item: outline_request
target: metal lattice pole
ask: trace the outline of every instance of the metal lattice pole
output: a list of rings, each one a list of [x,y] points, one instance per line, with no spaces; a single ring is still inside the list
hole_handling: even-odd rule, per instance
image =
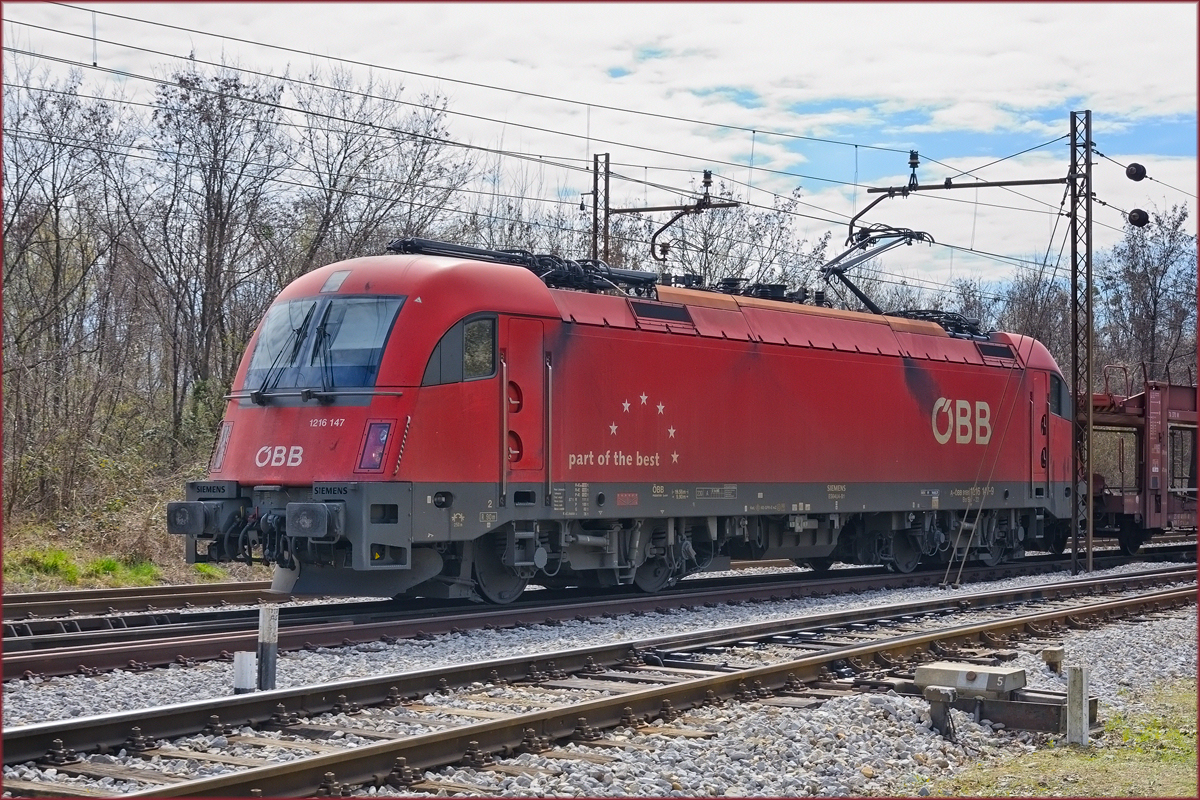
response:
[[[593,185],[591,194],[593,199],[592,210],[592,228],[590,258],[595,261],[599,256],[599,233],[600,219],[599,215],[600,203],[600,154],[593,154]],[[607,208],[607,195],[604,202]]]
[[[593,174],[594,180],[593,246],[592,259],[601,258],[607,263],[610,257],[609,241],[610,187],[610,153],[594,154]]]
[[[1072,211],[1071,218],[1072,345],[1071,350],[1076,432],[1072,466],[1074,489],[1072,523],[1072,572],[1078,574],[1079,535],[1082,526],[1086,532],[1086,571],[1092,572],[1093,507],[1094,503],[1091,460],[1093,420],[1092,390],[1092,349],[1093,327],[1092,292],[1092,235],[1091,114],[1090,110],[1071,113],[1071,167],[1070,178]],[[1081,480],[1084,491],[1079,491]]]
[[[604,261],[607,263],[610,259],[610,222],[609,218],[610,208],[610,179],[611,175],[609,155],[607,152],[604,156],[605,177],[604,184],[604,208],[603,229]]]

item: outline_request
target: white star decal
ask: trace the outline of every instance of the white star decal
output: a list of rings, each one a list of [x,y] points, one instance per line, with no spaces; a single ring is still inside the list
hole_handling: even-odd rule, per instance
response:
[[[631,405],[629,401],[625,401],[622,403],[623,407],[623,411],[625,412],[629,412],[630,408],[630,404]]]
[[[608,427],[610,427],[610,431],[612,435],[615,435],[618,427],[616,423],[614,422]]]
[[[657,409],[659,414],[663,414],[664,412],[664,408],[665,408],[664,404],[660,402],[657,406]]]
[[[672,455],[672,463],[678,463],[679,454],[677,452],[673,452]]]
[[[644,404],[643,405],[647,404],[648,397],[649,396],[644,393],[640,396],[641,404]]]
[[[673,426],[668,428],[669,438],[674,438],[676,430]]]

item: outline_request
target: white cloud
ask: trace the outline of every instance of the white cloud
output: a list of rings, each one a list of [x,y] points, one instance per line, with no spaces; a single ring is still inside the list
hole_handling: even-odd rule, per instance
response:
[[[1181,202],[1196,193],[1197,19],[1194,5],[1178,3],[632,4],[478,3],[97,3],[97,37],[215,61],[225,55],[247,68],[297,75],[325,56],[376,65],[375,74],[405,85],[408,99],[432,92],[449,97],[452,135],[460,141],[580,160],[595,152],[611,152],[625,174],[684,189],[705,169],[785,195],[801,183],[813,216],[843,220],[874,198],[816,178],[851,182],[857,164],[851,151],[843,155],[749,130],[838,139],[856,136],[858,144],[925,150],[952,169],[970,168],[1008,154],[991,150],[999,135],[1016,150],[1067,134],[1067,109],[1093,108],[1095,139],[1133,133],[1167,152],[1104,153],[1123,163],[1139,159],[1160,182],[1130,183],[1112,163],[1097,163],[1096,191],[1112,208],[1097,207],[1096,248],[1111,246],[1123,221],[1116,209]],[[930,232],[938,241],[1023,258],[1055,248],[1051,235],[1062,187],[1022,190],[1040,204],[1000,190],[972,190],[884,201],[871,217]],[[45,3],[3,3],[5,42],[83,62],[89,84],[112,80],[90,71],[92,18],[86,11]],[[980,257],[949,251],[912,247],[888,254],[887,264],[940,279],[972,273],[998,278],[1010,269]],[[1009,160],[981,174],[991,180],[1052,177],[1066,173],[1066,147]],[[907,183],[904,153],[879,155],[862,150],[860,182],[876,186]],[[99,41],[99,64],[149,76],[167,59]],[[590,190],[589,175],[538,168],[546,186]],[[607,110],[603,106],[744,127],[744,132]],[[669,202],[671,195],[622,183],[613,194]],[[293,48],[288,52],[211,38],[195,30]],[[575,100],[575,105],[456,82],[450,79]],[[180,31],[123,21],[109,14],[167,23],[194,31]],[[760,105],[748,109],[724,89],[751,91]],[[1170,120],[1184,120],[1175,142],[1158,140]],[[928,163],[919,172],[923,182],[945,173]],[[812,237],[831,226],[805,219]],[[810,177],[773,175],[769,168]]]

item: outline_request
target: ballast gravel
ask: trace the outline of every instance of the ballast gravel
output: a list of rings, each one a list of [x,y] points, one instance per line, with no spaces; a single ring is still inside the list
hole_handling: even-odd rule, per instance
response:
[[[454,767],[426,774],[427,779],[473,787],[473,793],[502,796],[819,796],[914,794],[928,781],[996,753],[1035,749],[1051,736],[1006,730],[957,711],[952,712],[957,739],[953,744],[931,729],[927,702],[894,694],[833,698],[814,708],[783,708],[754,703],[694,709],[668,726],[710,731],[711,738],[689,738],[620,729],[605,736],[650,745],[649,749],[606,750],[612,761],[547,758],[527,754],[512,762],[535,768],[518,775]],[[819,613],[841,608],[876,607],[947,595],[947,589],[919,588],[656,613],[525,628],[457,633],[433,638],[279,654],[277,687],[286,688],[551,651],[729,625]],[[13,681],[4,683],[4,727],[233,695],[233,666],[223,661],[148,671]],[[1126,709],[1132,695],[1166,679],[1197,677],[1197,619],[1195,606],[1173,612],[1062,635],[1067,665],[1089,666],[1091,694],[1101,697],[1101,717]],[[228,766],[190,759],[185,751],[211,748],[216,737],[197,736],[171,743],[172,773],[195,776],[223,772]],[[1051,672],[1033,650],[1021,650],[1012,666],[1025,669],[1029,687],[1065,691],[1065,677]],[[4,778],[77,784],[78,780],[28,764],[4,768]],[[1036,576],[963,586],[961,593],[1051,582],[1054,576]],[[109,779],[86,784],[115,794],[143,787]],[[280,740],[279,761],[308,755]],[[1092,577],[1142,571],[1145,566],[1131,565],[1093,573]],[[371,740],[348,735],[328,743],[356,747]],[[370,795],[406,794],[386,788],[355,792]],[[382,715],[379,729],[400,731]],[[114,763],[139,761],[121,752]],[[258,746],[247,756],[268,756]]]
[[[1034,749],[1038,737],[1031,734],[998,735],[989,724],[975,724],[968,715],[954,712],[957,742],[948,742],[930,727],[927,704],[920,700],[891,694],[832,698],[814,709],[780,708],[754,703],[705,708],[692,711],[670,725],[711,733],[711,738],[688,738],[621,728],[606,737],[651,746],[652,750],[622,750],[610,761],[595,762],[524,754],[514,762],[531,769],[529,774],[516,776],[484,770],[450,768],[425,774],[428,780],[477,787],[480,793],[501,796],[686,796],[690,797],[819,796],[914,793],[921,785],[961,765],[1006,748]],[[605,751],[570,744],[565,751],[604,755]],[[400,795],[416,793],[385,790],[365,794]]]

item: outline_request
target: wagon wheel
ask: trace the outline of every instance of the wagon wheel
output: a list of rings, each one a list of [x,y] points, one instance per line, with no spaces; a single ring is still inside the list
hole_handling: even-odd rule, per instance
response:
[[[1066,545],[1069,538],[1069,532],[1065,529],[1060,532],[1052,533],[1048,538],[1048,551],[1055,555],[1062,555],[1066,548]]]
[[[902,533],[893,534],[892,543],[892,552],[894,561],[888,564],[889,569],[905,574],[910,573],[914,570],[920,561],[922,555],[921,550],[912,537]]]
[[[1135,555],[1140,551],[1141,547],[1145,540],[1143,534],[1130,519],[1127,518],[1122,520],[1118,534],[1118,542],[1121,552],[1126,555]]]
[[[672,572],[664,560],[659,557],[645,561],[637,569],[634,576],[634,584],[640,590],[647,593],[656,593],[670,584]]]
[[[506,537],[502,531],[493,531],[475,542],[473,564],[475,589],[479,596],[487,602],[499,605],[511,603],[519,597],[526,587],[528,580],[517,575],[508,567],[503,564],[502,557],[506,543]]]

